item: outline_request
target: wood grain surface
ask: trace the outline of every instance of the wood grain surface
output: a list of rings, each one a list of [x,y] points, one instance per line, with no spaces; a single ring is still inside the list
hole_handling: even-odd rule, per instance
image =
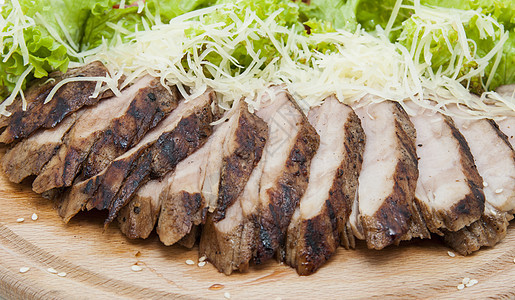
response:
[[[203,267],[185,264],[186,259],[198,260],[196,249],[189,250],[178,246],[167,247],[161,244],[154,232],[148,240],[128,240],[120,232],[115,223],[103,232],[102,220],[104,215],[99,212],[80,214],[67,225],[63,224],[55,211],[51,202],[31,192],[29,185],[17,185],[8,183],[4,177],[0,175],[0,296],[9,299],[133,299],[164,298],[223,299],[226,292],[230,293],[232,299],[282,299],[423,298],[475,299],[480,298],[496,298],[515,299],[515,222],[511,224],[507,238],[495,247],[486,249],[467,257],[457,255],[453,258],[447,254],[448,250],[438,239],[409,242],[380,251],[369,250],[360,242],[356,250],[340,250],[329,262],[314,275],[303,277],[298,276],[295,271],[287,266],[272,262],[262,266],[253,266],[248,273],[236,273],[230,276],[221,275],[210,263]],[[456,288],[465,276],[479,281],[477,285],[460,290]],[[47,271],[48,267],[67,274],[65,278]],[[135,272],[130,269],[135,264],[141,266],[143,271]],[[216,283],[224,287],[215,291],[208,288]],[[31,267],[27,273],[19,273],[20,267]],[[33,213],[38,215],[38,221],[30,220]],[[25,218],[24,222],[18,223],[17,218]]]

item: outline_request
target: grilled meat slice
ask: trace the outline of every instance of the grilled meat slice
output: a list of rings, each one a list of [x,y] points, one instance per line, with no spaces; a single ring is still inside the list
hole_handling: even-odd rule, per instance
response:
[[[455,125],[452,119],[439,113],[435,113],[419,109],[411,119],[417,131],[417,154],[419,158],[419,177],[416,192],[416,200],[423,213],[427,225],[431,232],[443,235],[443,230],[456,231],[479,219],[484,209],[484,196],[482,190],[482,180],[475,166],[474,161],[467,142]]]
[[[10,181],[17,183],[32,175],[38,175],[44,166],[59,149],[63,142],[63,137],[74,124],[81,112],[80,111],[70,115],[54,128],[46,130],[40,130],[35,134],[17,144],[2,157],[2,162],[3,168]]]
[[[178,165],[175,173],[169,184],[169,188],[163,201],[157,230],[161,240],[166,245],[174,244],[188,234],[193,226],[204,223],[208,208],[214,212],[214,218],[225,214],[225,209],[233,203],[241,192],[251,173],[261,157],[267,135],[267,127],[263,120],[249,112],[246,103],[239,103],[233,110],[232,114],[227,121],[217,126],[214,133],[204,147],[196,152]]]
[[[121,209],[117,218],[120,229],[126,236],[132,239],[140,238],[144,239],[148,237],[152,231],[159,216],[161,205],[160,197],[163,190],[166,186],[169,174],[163,178],[149,181],[138,190],[130,202]]]
[[[263,106],[256,114],[268,123],[270,132],[267,144],[271,145],[263,153],[263,168],[259,184],[259,203],[255,217],[256,225],[259,230],[257,234],[257,246],[254,259],[255,263],[261,263],[273,257],[278,250],[284,250],[288,226],[292,216],[299,202],[307,187],[311,160],[318,148],[320,142],[318,134],[296,103],[285,91],[277,90],[275,96],[276,100],[262,101]],[[284,258],[285,253],[278,253],[280,258]]]
[[[177,108],[153,129],[136,145],[127,152],[117,158],[104,170],[90,179],[74,184],[71,189],[65,196],[59,207],[60,214],[66,222],[81,209],[85,208],[89,209],[96,208],[100,210],[109,209],[109,215],[106,221],[106,225],[114,219],[119,211],[130,199],[139,188],[150,179],[157,179],[172,171],[178,163],[203,145],[213,130],[210,124],[213,120],[211,105],[215,97],[214,92],[207,92],[199,97],[187,102],[181,102]]]
[[[289,226],[286,247],[286,262],[297,270],[300,275],[308,275],[316,271],[336,250],[342,240],[341,235],[347,235],[346,226],[356,192],[358,176],[361,168],[362,158],[365,142],[365,136],[358,117],[351,108],[341,103],[334,97],[328,97],[320,107],[314,108],[309,112],[308,119],[317,131],[320,137],[320,146],[312,160],[308,186],[293,216]]]
[[[213,215],[209,216],[202,230],[199,249],[201,255],[206,255],[219,271],[229,275],[235,270],[246,271],[253,256],[258,263],[271,257],[284,243],[287,228],[290,219],[306,187],[309,174],[309,164],[319,144],[319,136],[296,105],[286,92],[278,87],[273,87],[261,100],[262,108],[255,113],[268,124],[268,138],[263,150],[262,158],[253,170],[243,190],[234,203],[225,210],[225,218],[217,222],[213,219]],[[258,256],[254,255],[259,252]]]
[[[158,122],[176,107],[179,99],[176,89],[172,89],[172,94],[160,84],[159,80],[151,77],[144,77],[128,88],[123,91],[121,97],[114,97],[100,103],[96,106],[88,109],[77,122],[65,139],[65,144],[60,148],[58,153],[53,157],[33,183],[33,191],[40,193],[56,188],[70,186],[77,175],[84,170],[80,177],[85,180],[96,174],[115,158],[125,152],[138,142],[148,130],[156,126]]]
[[[199,239],[201,230],[200,225],[194,225],[191,229],[189,233],[180,240],[179,239],[178,244],[182,246],[190,249],[194,246],[198,239]]]
[[[406,113],[398,103],[387,101],[355,109],[356,113],[360,118],[367,140],[365,147],[361,172],[359,178],[358,196],[359,200],[355,217],[350,219],[361,223],[353,225],[353,229],[364,230],[356,235],[365,238],[369,248],[381,249],[391,244],[397,244],[401,241],[413,237],[425,237],[430,236],[422,221],[417,207],[413,203],[416,181],[418,177],[417,158],[415,151],[415,130]]]
[[[509,221],[515,211],[515,153],[506,136],[499,129],[494,121],[485,119],[477,120],[465,120],[455,116],[454,121],[460,131],[466,139],[478,170],[483,180],[483,189],[486,203],[483,215],[480,219],[456,232],[445,232],[444,239],[451,247],[461,254],[466,255],[478,250],[482,246],[493,246],[505,237]]]
[[[0,143],[11,143],[16,140],[27,137],[40,128],[53,128],[69,114],[77,110],[86,105],[93,105],[105,97],[103,93],[95,97],[91,97],[95,90],[97,83],[92,81],[76,81],[65,84],[58,90],[49,103],[44,104],[44,100],[56,83],[54,82],[36,88],[43,92],[31,103],[25,112],[21,106],[16,106],[12,114],[9,118],[9,123],[4,131],[0,136]],[[60,80],[73,77],[104,77],[108,75],[108,71],[103,64],[97,61],[89,64],[83,67],[69,70],[67,74],[57,78]],[[110,93],[104,93],[107,97]]]

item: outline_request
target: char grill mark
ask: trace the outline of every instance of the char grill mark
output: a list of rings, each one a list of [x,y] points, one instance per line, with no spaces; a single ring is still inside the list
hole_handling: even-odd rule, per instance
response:
[[[434,114],[429,112],[419,111],[412,119],[418,132],[417,141],[417,150],[419,158],[419,178],[416,191],[416,202],[421,209],[426,223],[431,232],[443,235],[443,230],[456,231],[479,219],[484,209],[484,195],[482,189],[482,180],[477,170],[467,142],[455,125],[451,118],[438,113]]]
[[[121,96],[112,98],[104,101],[98,105],[87,110],[78,121],[67,136],[64,144],[33,183],[33,190],[39,193],[55,188],[70,186],[75,178],[79,173],[82,180],[90,178],[104,168],[116,157],[127,151],[131,147],[140,141],[144,134],[153,127],[176,107],[178,102],[178,97],[176,89],[172,89],[172,95],[160,84],[158,79],[147,77],[142,79],[123,91]]]
[[[59,89],[49,103],[44,104],[45,98],[56,83],[51,83],[38,87],[42,92],[29,106],[25,112],[20,106],[17,106],[8,120],[9,123],[4,131],[0,136],[0,143],[11,143],[16,140],[27,137],[40,128],[53,128],[69,114],[85,106],[93,105],[105,97],[103,94],[93,98],[90,97],[96,89],[97,82],[80,81],[67,83]],[[104,77],[109,74],[103,63],[97,62],[93,62],[83,67],[71,70],[63,76],[60,80],[73,77]]]
[[[273,145],[277,147],[283,147],[283,150],[268,148],[264,156],[263,173],[259,184],[260,188],[259,193],[260,202],[257,213],[255,216],[256,228],[258,228],[254,262],[261,263],[273,257],[276,252],[284,249],[288,225],[299,202],[307,187],[311,160],[318,148],[320,141],[317,133],[295,102],[287,93],[277,95],[286,99],[271,118],[270,131],[287,129],[281,126],[290,126],[295,128],[290,133],[286,140],[279,141],[269,138],[270,142],[284,143],[284,145]],[[286,157],[282,157],[275,151],[286,153]],[[258,110],[258,116],[266,113]],[[278,253],[279,257],[284,257],[285,253]]]
[[[234,204],[248,180],[252,171],[262,157],[262,153],[268,133],[268,127],[264,121],[255,115],[250,113],[246,105],[242,103],[239,116],[230,137],[224,142],[224,154],[220,178],[220,183],[218,193],[218,199],[213,218],[216,223],[225,218],[225,212],[227,208]]]
[[[205,222],[207,210],[214,211],[213,217],[219,215],[220,208],[226,209],[241,192],[251,173],[261,157],[267,134],[267,126],[261,119],[249,112],[246,103],[239,103],[234,114],[224,123],[217,125],[214,133],[206,145],[179,165],[169,185],[169,189],[163,201],[157,230],[161,240],[166,246],[176,243],[190,231],[192,227]]]
[[[359,181],[358,193],[359,201],[358,206],[359,212],[358,217],[351,219],[361,224],[354,224],[353,229],[362,229],[362,233],[357,231],[356,235],[364,237],[369,248],[381,249],[391,244],[397,244],[401,241],[413,237],[428,237],[429,233],[421,220],[420,213],[413,200],[418,175],[417,158],[415,151],[415,130],[406,113],[399,104],[389,101],[370,105],[355,110],[361,120],[367,139]]]
[[[67,117],[59,124],[55,128],[46,130],[40,130],[35,134],[17,144],[2,157],[2,162],[3,168],[10,181],[17,183],[32,175],[38,175],[44,166],[58,150],[62,144],[63,137],[73,125],[80,114],[80,111]]]
[[[94,208],[101,210],[108,209],[110,214],[106,220],[106,225],[111,222],[139,188],[150,179],[157,179],[172,171],[178,163],[203,145],[213,130],[210,124],[213,120],[213,115],[210,106],[215,97],[213,92],[207,92],[201,96],[186,103],[181,103],[178,108],[149,133],[135,146],[127,152],[113,161],[109,166],[100,173],[89,179],[75,184],[65,198],[60,208],[60,215],[67,221],[86,205],[87,210]]]
[[[340,244],[350,244],[347,235],[347,224],[356,192],[358,176],[361,168],[362,158],[365,142],[365,136],[358,117],[351,108],[341,103],[333,96],[325,100],[321,107],[312,109],[308,118],[320,136],[320,146],[311,163],[311,170],[308,187],[302,198],[289,226],[286,247],[286,262],[297,270],[300,275],[308,275],[314,272],[330,258]]]

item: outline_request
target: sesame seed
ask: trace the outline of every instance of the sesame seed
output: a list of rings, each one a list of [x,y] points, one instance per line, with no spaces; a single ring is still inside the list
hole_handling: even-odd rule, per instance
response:
[[[486,187],[488,187],[488,183],[487,182],[483,182],[483,186]]]
[[[470,278],[466,277],[467,278],[463,278],[462,283],[465,285],[469,283],[470,282]]]
[[[35,221],[38,219],[38,215],[35,213],[33,213],[31,217],[32,220]]]
[[[215,284],[211,285],[208,289],[211,290],[220,290],[224,288],[224,285],[220,284]]]
[[[186,264],[190,265],[194,265],[196,263],[192,260],[188,259],[187,261],[186,259]]]
[[[478,283],[478,280],[474,279],[471,279],[466,285],[466,287],[470,287]]]
[[[463,284],[459,284],[457,287],[458,290],[463,290],[465,287],[465,285]]]
[[[513,260],[514,264],[515,262],[515,257]]]
[[[137,272],[142,271],[142,267],[141,267],[137,265],[132,265],[131,268],[132,271]]]
[[[202,261],[198,263],[198,267],[202,267],[206,265],[206,262],[204,261]]]
[[[53,268],[48,268],[47,271],[50,273],[55,274],[59,273]]]
[[[204,262],[207,258],[205,255],[199,258],[199,262]]]
[[[19,223],[24,222],[24,218],[18,218],[16,221]]]
[[[498,194],[503,192],[503,190],[501,187],[500,189],[496,189],[495,192],[496,193]]]
[[[20,273],[25,273],[29,271],[31,269],[28,267],[21,267],[19,270]]]
[[[224,296],[226,299],[230,299],[231,298],[231,294],[229,292],[225,292],[224,295]]]
[[[67,275],[67,273],[65,272],[61,272],[57,273],[57,276],[62,277],[68,276]]]
[[[455,257],[456,256],[455,253],[451,252],[453,251],[449,251],[447,252],[450,257]]]

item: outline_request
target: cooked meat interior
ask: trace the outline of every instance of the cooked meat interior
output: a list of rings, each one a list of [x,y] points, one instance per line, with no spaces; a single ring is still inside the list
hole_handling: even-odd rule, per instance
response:
[[[70,82],[62,86],[48,103],[44,105],[44,100],[55,83],[40,88],[44,90],[47,95],[41,94],[25,111],[19,105],[9,118],[9,124],[0,136],[0,143],[11,143],[16,140],[29,136],[39,128],[53,128],[69,114],[79,109],[85,105],[94,105],[105,96],[101,94],[96,97],[91,97],[95,91],[97,83],[90,81],[77,81]],[[109,74],[103,63],[97,62],[93,62],[83,67],[69,70],[63,77],[58,77],[59,80],[74,77],[104,77]]]
[[[358,176],[361,168],[362,158],[365,142],[365,136],[358,117],[351,108],[339,102],[334,96],[325,99],[321,106],[311,109],[308,116],[309,123],[313,125],[320,137],[320,146],[312,160],[308,186],[292,218],[288,231],[286,246],[286,262],[297,270],[300,275],[308,275],[314,272],[329,259],[339,246],[342,235],[347,235],[346,225],[351,211],[354,198],[356,194]]]
[[[263,150],[263,156],[252,172],[242,192],[234,203],[225,210],[225,218],[219,221],[214,220],[213,216],[209,216],[201,235],[199,252],[204,255],[222,272],[229,274],[236,270],[244,271],[248,268],[249,262],[254,257],[255,261],[259,263],[273,256],[276,251],[284,244],[288,224],[300,198],[306,189],[309,172],[309,166],[311,159],[319,145],[319,137],[315,130],[309,123],[294,101],[285,91],[277,87],[273,87],[261,100],[262,107],[255,113],[268,124],[268,138]]]
[[[153,129],[136,145],[127,152],[117,158],[104,170],[92,178],[74,184],[69,192],[65,195],[59,209],[61,215],[66,222],[81,209],[88,209],[96,208],[100,210],[109,209],[109,214],[106,224],[110,223],[115,218],[119,211],[131,198],[144,183],[151,179],[157,179],[172,171],[178,163],[203,145],[212,132],[211,123],[213,119],[211,104],[215,98],[214,92],[207,92],[198,97],[186,102],[181,102],[178,107]]]
[[[121,96],[111,98],[100,103],[96,106],[87,109],[66,137],[64,144],[46,166],[33,183],[33,191],[41,193],[51,189],[70,186],[85,164],[81,179],[87,179],[96,174],[103,169],[115,158],[125,152],[138,142],[148,130],[156,126],[158,122],[177,106],[178,98],[176,90],[171,94],[160,83],[158,79],[147,76],[139,80],[133,85],[122,92]]]
[[[511,115],[501,120],[496,120],[496,122],[503,133],[507,136],[510,143],[515,148],[515,115]],[[496,91],[498,93],[502,96],[515,101],[515,83],[510,85],[506,85],[498,87]]]
[[[17,144],[6,153],[2,158],[2,166],[10,181],[17,183],[32,175],[38,175],[44,166],[53,156],[58,150],[62,144],[64,136],[77,120],[81,113],[80,111],[68,116],[59,124],[55,128],[46,130],[40,130],[35,134]]]
[[[356,114],[360,117],[367,141],[365,147],[361,172],[359,178],[358,196],[359,200],[355,217],[350,219],[361,224],[353,224],[353,229],[364,230],[355,234],[359,237],[364,237],[369,248],[381,249],[391,244],[397,244],[402,240],[414,237],[425,237],[430,236],[420,217],[418,209],[413,201],[416,183],[418,177],[417,158],[415,151],[415,130],[406,113],[398,103],[387,101],[375,103],[355,109]]]
[[[476,168],[467,142],[455,125],[452,119],[439,113],[435,113],[419,109],[411,119],[417,131],[416,139],[419,171],[419,176],[416,191],[416,200],[424,214],[424,218],[429,229],[433,232],[442,235],[444,230],[456,231],[479,219],[484,209],[484,196],[482,190],[482,180]]]

